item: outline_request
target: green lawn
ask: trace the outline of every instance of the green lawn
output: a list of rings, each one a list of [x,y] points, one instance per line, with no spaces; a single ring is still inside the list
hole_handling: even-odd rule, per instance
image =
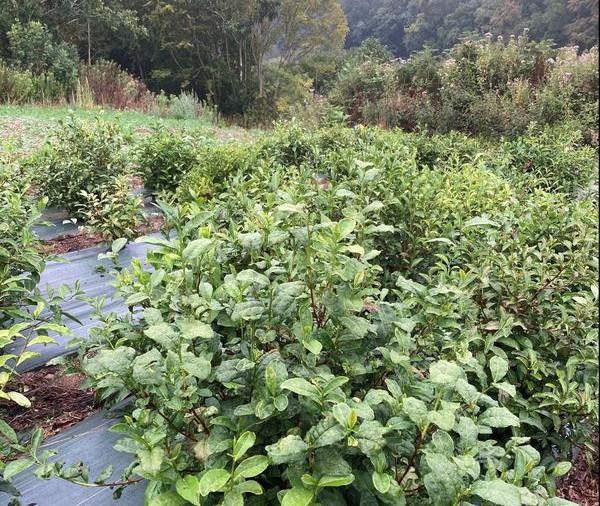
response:
[[[161,118],[157,116],[134,111],[126,111],[104,110],[99,108],[89,109],[72,108],[65,106],[24,106],[0,105],[0,143],[20,153],[27,153],[39,147],[52,133],[58,125],[60,120],[65,119],[72,115],[85,121],[94,121],[97,117],[118,124],[135,135],[145,135],[153,126],[197,132],[210,138],[225,142],[234,141],[249,141],[260,135],[260,130],[246,130],[238,127],[216,126],[205,118],[189,119]]]

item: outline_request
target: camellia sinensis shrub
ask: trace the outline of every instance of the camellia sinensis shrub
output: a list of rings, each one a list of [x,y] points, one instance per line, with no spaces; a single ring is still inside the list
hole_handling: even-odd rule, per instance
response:
[[[43,196],[47,197],[50,205],[66,208],[72,217],[82,217],[82,207],[88,200],[85,194],[94,194],[114,183],[116,176],[124,175],[127,171],[123,149],[125,138],[120,128],[115,125],[99,119],[89,124],[72,117],[62,123],[52,139],[41,149],[29,158],[24,164],[32,174],[36,190]]]
[[[555,477],[569,469],[566,463],[542,464],[540,453],[519,432],[520,418],[504,405],[504,392],[512,387],[506,380],[508,360],[495,355],[489,363],[481,363],[474,357],[448,361],[431,349],[411,354],[413,322],[403,317],[378,281],[380,270],[372,238],[392,228],[381,223],[377,208],[344,208],[348,217],[334,223],[309,205],[316,192],[308,176],[298,175],[306,181],[270,197],[263,207],[247,207],[248,221],[221,228],[210,212],[197,214],[192,206],[177,231],[177,240],[145,240],[160,247],[149,258],[155,272],[145,272],[139,264],[120,278],[121,291],[133,313],[122,322],[108,320],[83,360],[83,368],[103,398],[115,401],[134,393],[136,400],[132,413],[112,429],[124,435],[118,446],[134,454],[136,464],[127,471],[150,481],[145,494],[150,504],[275,504],[291,505],[306,504],[452,504],[462,500],[475,504],[565,504],[553,498]],[[138,311],[142,319],[129,319]]]
[[[489,161],[489,165],[507,175],[518,186],[528,191],[538,188],[550,191],[566,192],[575,195],[589,192],[591,184],[598,181],[598,158],[596,150],[585,144],[581,132],[566,126],[564,127],[547,127],[540,131],[531,127],[527,134],[501,144],[499,150]]]
[[[5,410],[16,404],[22,409],[32,407],[31,394],[13,382],[17,375],[16,367],[21,367],[27,361],[40,355],[34,351],[35,347],[44,344],[55,344],[54,336],[58,334],[68,334],[68,329],[63,326],[61,320],[63,313],[59,307],[66,297],[77,294],[77,285],[72,293],[65,287],[55,291],[51,289],[40,291],[38,285],[46,260],[38,249],[38,242],[32,227],[38,224],[47,199],[37,200],[31,196],[29,181],[3,152],[0,156],[0,346],[2,350],[0,357],[0,397],[2,404],[0,415],[0,484],[3,492],[12,496],[11,505],[19,493],[11,483],[10,479],[31,464],[30,459],[17,459],[16,457],[38,449],[44,435],[41,429],[29,434],[17,434],[5,420]]]
[[[418,162],[414,137],[392,132],[338,130],[277,133],[258,148],[260,162],[229,176],[223,190],[208,202],[190,198],[177,207],[163,206],[170,236],[141,239],[157,247],[148,255],[149,271],[138,262],[118,276],[118,289],[130,310],[125,316],[103,314],[104,323],[81,350],[82,369],[102,400],[110,404],[134,396],[128,415],[112,429],[123,436],[116,447],[134,456],[118,487],[145,479],[148,504],[255,504],[312,505],[389,504],[557,505],[570,503],[555,497],[556,478],[568,471],[571,448],[589,441],[587,433],[597,425],[598,370],[597,365],[597,205],[589,200],[573,201],[566,193],[513,192],[510,180],[488,171],[478,160],[457,159],[436,170]],[[49,453],[31,452],[30,458],[48,472],[86,481],[87,468],[46,464]],[[411,261],[398,261],[399,251],[418,249]]]
[[[255,164],[261,163],[257,156],[255,147],[239,144],[224,144],[222,145],[211,145],[199,147],[197,151],[197,161],[194,167],[182,179],[177,191],[177,199],[185,201],[190,200],[209,199],[216,196],[224,188],[231,175],[248,173],[254,170]]]
[[[145,183],[148,189],[157,192],[165,191],[174,192],[177,188],[183,176],[193,169],[198,162],[198,146],[200,141],[192,136],[174,132],[162,127],[156,127],[152,134],[142,139],[137,149],[137,162],[140,172],[144,175]]]

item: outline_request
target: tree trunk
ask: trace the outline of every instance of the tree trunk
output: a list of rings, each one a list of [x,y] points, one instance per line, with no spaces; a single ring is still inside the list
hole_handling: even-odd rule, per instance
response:
[[[91,65],[91,37],[90,22],[88,18],[87,23],[87,35],[88,55],[87,62],[88,60],[88,65]]]

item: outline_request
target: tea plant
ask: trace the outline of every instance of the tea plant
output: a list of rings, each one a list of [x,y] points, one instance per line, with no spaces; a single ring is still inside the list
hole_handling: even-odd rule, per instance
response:
[[[0,397],[7,406],[13,403],[26,408],[31,406],[31,400],[13,383],[18,369],[28,360],[40,355],[31,348],[42,344],[46,345],[56,343],[51,334],[69,334],[68,329],[62,325],[60,304],[68,297],[75,297],[78,293],[78,286],[72,293],[64,287],[56,291],[49,289],[43,295],[38,288],[39,279],[45,265],[45,260],[36,248],[37,241],[32,229],[33,225],[39,222],[46,200],[37,201],[28,195],[29,183],[9,160],[2,159],[0,167],[0,346],[3,350],[0,356]],[[14,475],[30,466],[33,461],[23,460],[13,460],[16,453],[28,452],[39,445],[42,439],[41,431],[36,432],[29,444],[23,435],[18,436],[12,428],[0,416],[0,486],[4,492],[18,497],[19,493],[9,482]]]
[[[80,213],[86,225],[91,231],[100,233],[108,241],[112,241],[118,238],[133,238],[136,233],[136,226],[140,221],[142,201],[140,196],[130,196],[128,178],[121,176],[115,178],[92,193],[82,191],[83,202],[79,205]]]
[[[108,482],[111,467],[91,479],[87,465],[64,466],[51,452],[30,447],[24,458],[40,478],[61,477],[84,485],[114,487],[117,497],[126,486],[146,480],[146,502],[150,505],[172,504],[223,505],[397,504],[548,505],[571,504],[556,497],[556,479],[569,471],[573,448],[587,443],[598,424],[597,203],[584,196],[575,200],[563,184],[553,193],[529,186],[508,157],[493,164],[499,148],[453,135],[428,137],[362,128],[308,132],[293,124],[254,146],[206,146],[195,150],[197,164],[171,181],[182,181],[175,195],[179,205],[161,205],[165,221],[164,237],[140,239],[154,246],[145,269],[139,260],[117,274],[118,292],[130,310],[123,316],[105,313],[102,300],[94,302],[102,323],[80,347],[81,368],[102,401],[109,405],[132,398],[126,417],[112,429],[123,436],[115,446],[134,458],[119,481]],[[561,165],[579,159],[589,163],[589,151],[565,152]],[[553,139],[531,137],[545,154]],[[175,133],[165,151],[174,156]]]
[[[501,178],[458,159],[443,172],[418,167],[412,139],[366,131],[278,136],[259,148],[261,155],[252,172],[242,169],[229,178],[229,186],[208,205],[202,201],[162,209],[177,239],[143,239],[159,247],[149,254],[151,273],[135,262],[132,271],[119,274],[119,290],[131,310],[125,318],[104,314],[105,325],[81,353],[83,368],[102,399],[111,404],[134,394],[132,413],[113,429],[125,436],[117,445],[135,455],[135,462],[123,476],[123,484],[142,477],[150,481],[145,494],[150,504],[320,504],[358,504],[365,501],[384,504],[566,504],[554,496],[556,478],[569,470],[568,464],[555,461],[549,448],[564,437],[563,428],[575,426],[584,433],[587,422],[575,419],[584,412],[593,425],[597,385],[592,364],[594,332],[578,337],[580,360],[572,352],[565,380],[549,364],[567,360],[547,335],[522,318],[518,324],[509,296],[522,297],[517,280],[506,278],[501,246],[509,243],[510,218],[532,222],[519,241],[548,234],[540,215],[545,193],[521,202]],[[572,274],[587,272],[582,262],[598,239],[592,228],[581,229],[584,220],[593,220],[593,209],[582,206],[572,215],[578,229],[562,232],[574,240],[581,233],[583,242],[573,246],[572,270],[559,268],[548,278],[548,266],[532,264],[539,279],[530,274],[529,295],[544,308],[548,330],[560,311],[549,298],[559,279],[573,290]],[[397,263],[394,252],[408,227],[423,227],[424,240],[415,232],[410,246],[420,250],[420,262]],[[544,385],[553,378],[571,385],[558,402]],[[590,322],[593,296],[585,314],[573,307],[582,322]],[[537,367],[532,374],[528,341],[535,347]],[[425,210],[441,208],[449,211],[430,217]],[[323,167],[330,167],[326,178],[314,174]],[[518,292],[497,292],[502,283]],[[429,202],[422,213],[407,213]],[[561,257],[546,259],[553,266]]]
[[[137,149],[137,163],[140,171],[144,176],[146,186],[150,189],[157,192],[166,191],[173,192],[178,186],[183,175],[189,172],[198,162],[197,140],[190,136],[179,134],[166,129],[157,127],[151,135],[143,139]]]
[[[74,217],[82,217],[82,205],[87,201],[82,192],[93,194],[112,180],[114,176],[123,175],[126,171],[125,159],[122,152],[125,138],[123,132],[113,124],[99,120],[92,124],[87,124],[74,118],[70,118],[61,124],[53,139],[41,150],[33,155],[26,163],[34,178],[35,187],[41,195],[47,197],[50,205],[63,207]]]

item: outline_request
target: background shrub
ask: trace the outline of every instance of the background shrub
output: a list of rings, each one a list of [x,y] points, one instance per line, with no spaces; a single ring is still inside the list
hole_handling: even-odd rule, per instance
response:
[[[183,176],[189,172],[198,163],[198,146],[199,140],[190,135],[177,133],[161,127],[156,127],[152,134],[144,138],[139,145],[136,152],[137,163],[140,171],[143,175],[147,188],[157,192],[163,191],[174,192],[179,184]]]
[[[151,107],[153,100],[153,94],[149,92],[144,83],[123,70],[114,62],[103,60],[99,60],[90,65],[80,65],[78,83],[80,90],[79,94],[88,95],[91,103],[102,107],[109,107],[117,109],[133,109],[145,111]]]
[[[96,194],[116,176],[126,174],[126,165],[122,150],[124,142],[123,132],[116,125],[100,120],[90,124],[71,118],[62,123],[52,140],[30,158],[26,164],[35,178],[35,185],[40,194],[47,197],[51,205],[63,207],[74,217],[82,217],[81,207],[88,199],[81,193]]]
[[[343,108],[353,121],[388,127],[399,126],[406,130],[426,129],[441,132],[456,130],[491,137],[507,136],[514,137],[525,132],[532,121],[542,125],[562,123],[567,120],[590,140],[595,136],[598,111],[597,81],[598,49],[594,48],[579,54],[576,48],[553,49],[545,42],[530,42],[525,34],[518,37],[498,38],[467,39],[457,44],[445,55],[435,56],[428,50],[413,54],[408,60],[395,60],[380,49],[375,58],[364,58],[358,50],[344,62],[328,96],[335,106]],[[368,54],[368,48],[362,49]]]

